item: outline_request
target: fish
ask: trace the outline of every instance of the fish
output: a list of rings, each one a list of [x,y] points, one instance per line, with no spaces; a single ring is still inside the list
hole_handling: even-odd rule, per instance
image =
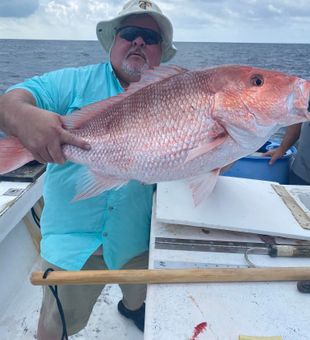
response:
[[[121,94],[90,104],[66,116],[61,116],[64,127],[72,133],[86,140],[92,147],[89,151],[70,145],[64,145],[63,150],[66,160],[84,165],[87,169],[80,178],[77,184],[75,200],[90,198],[107,190],[120,188],[131,180],[136,180],[145,184],[152,184],[167,181],[186,180],[193,194],[194,201],[197,205],[212,192],[221,169],[237,160],[254,152],[262,146],[279,128],[310,120],[309,104],[310,90],[310,81],[276,71],[244,65],[223,65],[206,69],[190,70],[174,65],[166,65],[145,71],[139,82],[133,83]],[[0,141],[0,173],[8,172],[33,159],[32,155],[19,141],[15,136]]]

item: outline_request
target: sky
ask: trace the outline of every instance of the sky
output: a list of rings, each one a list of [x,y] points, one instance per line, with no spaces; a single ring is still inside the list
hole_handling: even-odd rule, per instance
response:
[[[174,41],[235,42],[310,43],[310,0],[167,0],[155,1],[170,19],[174,28]],[[96,40],[95,28],[98,21],[112,19],[121,9],[125,1],[115,0],[0,0],[0,39],[43,39]]]

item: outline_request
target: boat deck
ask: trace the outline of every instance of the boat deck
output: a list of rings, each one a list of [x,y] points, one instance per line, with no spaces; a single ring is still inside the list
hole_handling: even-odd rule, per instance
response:
[[[82,339],[129,340],[143,340],[143,333],[138,330],[133,323],[120,315],[117,310],[116,306],[121,297],[121,292],[118,285],[106,285],[93,310],[87,327],[76,335],[69,337],[71,339]],[[42,293],[42,287],[30,285],[29,276],[23,278],[23,283],[15,296],[11,300],[9,305],[0,318],[0,340],[29,340],[36,339],[36,330]],[[31,271],[40,270],[40,264],[38,259]]]
[[[301,294],[297,291],[296,282],[270,282],[250,283],[185,284],[173,285],[174,284],[149,285],[146,306],[146,330],[144,335],[135,327],[133,323],[120,315],[117,310],[117,304],[122,295],[118,285],[107,285],[96,303],[87,327],[69,339],[142,340],[193,339],[197,327],[203,324],[207,325],[207,330],[199,336],[199,340],[235,340],[242,334],[261,336],[282,336],[284,340],[309,340],[309,321],[310,317],[309,294]],[[39,232],[37,226],[31,227],[27,221],[30,209],[41,196],[43,179],[39,178],[35,183],[21,185],[12,182],[0,183],[0,219],[0,340],[26,340],[35,339],[42,291],[42,287],[30,285],[30,273],[40,269],[40,262],[37,248],[38,240],[35,234]],[[156,248],[155,243],[156,237],[183,239],[262,242],[255,233],[249,234],[218,230],[211,227],[206,229],[201,226],[184,226],[159,222],[158,210],[154,207],[151,238],[150,251],[150,268],[158,268],[162,266],[166,268],[219,267],[249,267],[245,261],[244,254],[206,251],[185,251]],[[255,264],[261,267],[309,267],[310,258],[272,258],[268,255],[252,254],[251,258]],[[235,211],[228,216],[245,216]],[[291,240],[294,245],[300,244],[301,240],[295,241]],[[310,235],[305,240],[309,245]],[[261,212],[257,211],[255,216]]]
[[[40,269],[40,258],[38,254],[39,230],[34,223],[29,211],[42,195],[43,175],[37,181],[30,183],[0,181],[0,293],[0,340],[29,340],[36,339],[36,331],[42,294],[42,287],[30,284],[30,273]],[[95,306],[87,326],[84,330],[73,336],[69,339],[85,339],[90,340],[95,339],[116,340],[143,340],[143,333],[129,320],[120,315],[117,310],[117,304],[121,297],[121,292],[118,285],[107,285],[104,289]]]

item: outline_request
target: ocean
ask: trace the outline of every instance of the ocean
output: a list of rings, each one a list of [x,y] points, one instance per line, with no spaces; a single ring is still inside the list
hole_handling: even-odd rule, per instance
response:
[[[310,53],[310,44],[271,44],[237,43],[175,42],[178,52],[172,63],[191,69],[204,68],[224,64],[240,64],[249,65],[282,71],[290,74],[294,74],[307,79],[310,79],[309,57]],[[106,60],[107,56],[97,41],[61,41],[39,40],[0,40],[0,94],[4,93],[7,88],[12,85],[22,81],[27,78],[64,67],[76,67],[88,64],[95,64]]]

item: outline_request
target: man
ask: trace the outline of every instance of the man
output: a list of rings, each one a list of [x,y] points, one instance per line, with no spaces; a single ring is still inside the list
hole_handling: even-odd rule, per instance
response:
[[[48,163],[43,194],[45,205],[41,218],[42,239],[41,244],[41,255],[43,259],[43,269],[52,268],[67,270],[94,269],[146,268],[152,198],[154,187],[141,184],[135,181],[118,190],[111,190],[93,198],[71,203],[79,177],[85,167],[65,161],[61,146],[65,144],[71,144],[86,149],[92,147],[83,140],[63,129],[58,115],[66,115],[84,106],[120,93],[131,83],[139,80],[143,70],[157,65],[172,58],[176,52],[172,42],[172,27],[170,22],[153,2],[133,0],[126,3],[119,15],[112,20],[100,22],[97,26],[97,37],[110,56],[110,62],[78,68],[64,69],[33,78],[11,88],[0,99],[0,128],[9,134],[17,136],[20,140],[33,154],[39,162]],[[58,292],[64,311],[68,335],[75,334],[86,326],[93,307],[104,286],[58,286]],[[38,340],[60,339],[63,332],[62,324],[55,300],[47,287],[44,292],[38,329]],[[144,301],[146,293],[146,285],[122,285],[123,298],[118,305],[119,312],[126,317],[132,319],[140,330],[144,330]]]
[[[289,184],[304,185],[310,185],[310,151],[309,153],[310,145],[310,122],[306,122],[302,124],[295,124],[287,127],[286,132],[280,145],[278,148],[268,151],[263,155],[271,156],[270,164],[272,165],[286,153],[286,151],[298,141],[298,145],[297,154],[293,156],[293,161],[291,166],[289,180]]]
[[[310,185],[310,122],[306,122],[302,124],[295,124],[290,126],[286,128],[286,132],[279,147],[275,149],[268,151],[264,155],[272,157],[269,163],[271,166],[273,164],[284,155],[285,155],[286,151],[298,141],[298,145],[297,152],[293,157],[293,161],[291,165],[289,177],[289,184],[296,185]],[[297,288],[300,292],[307,293],[310,291],[310,280],[303,281],[297,281]]]

